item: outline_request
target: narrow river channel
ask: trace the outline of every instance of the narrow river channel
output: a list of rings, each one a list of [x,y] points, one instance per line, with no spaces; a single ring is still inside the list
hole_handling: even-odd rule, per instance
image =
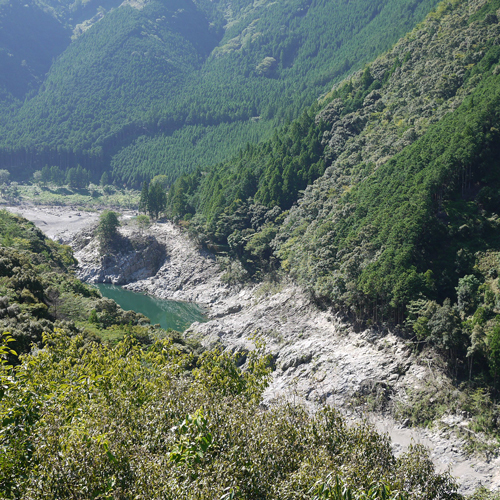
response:
[[[192,303],[164,300],[149,296],[139,293],[130,291],[118,286],[107,284],[98,284],[97,287],[103,296],[112,299],[124,310],[132,310],[143,314],[150,319],[151,324],[159,324],[164,329],[172,328],[178,331],[183,331],[192,323],[196,321],[201,322],[206,321],[203,309],[197,305]]]

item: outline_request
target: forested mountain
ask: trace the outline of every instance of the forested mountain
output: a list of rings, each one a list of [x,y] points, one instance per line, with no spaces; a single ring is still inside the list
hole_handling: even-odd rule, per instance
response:
[[[455,371],[488,378],[497,385],[500,378],[500,295],[498,286],[500,243],[498,236],[500,173],[500,29],[497,0],[470,2],[458,0],[444,3],[388,52],[336,87],[322,101],[260,146],[249,147],[229,162],[179,178],[168,195],[171,215],[184,218],[201,242],[239,257],[249,275],[281,267],[308,289],[319,303],[327,304],[362,324],[401,325],[421,342],[438,345]]]
[[[330,90],[333,82],[372,59],[420,21],[437,2],[433,0],[378,1],[356,0],[347,3],[327,0],[298,0],[275,2],[186,0],[106,2],[27,2],[13,1],[0,5],[0,14],[5,23],[0,31],[7,58],[16,67],[14,72],[1,72],[7,94],[1,99],[5,110],[0,115],[0,166],[23,178],[46,165],[65,169],[80,164],[94,172],[96,177],[111,168],[116,182],[134,185],[159,173],[166,174],[172,181],[181,173],[223,160],[246,144],[270,135],[274,127],[296,117],[321,94]],[[54,32],[58,41],[51,44],[28,43],[34,57],[30,59],[21,49],[28,40],[33,41],[39,31]],[[36,31],[22,15],[23,10],[38,13]],[[49,69],[47,64],[33,73],[31,59],[44,61],[54,57]],[[27,36],[7,28],[17,22],[34,35]]]
[[[7,51],[33,69],[4,78],[1,165],[26,176],[47,164],[67,169],[79,164],[97,174],[111,166],[115,181],[133,184],[158,172],[177,178],[168,194],[168,212],[202,244],[218,252],[228,282],[287,276],[299,283],[317,303],[376,336],[385,344],[387,328],[406,339],[417,365],[426,362],[435,382],[413,387],[395,408],[406,423],[427,423],[445,414],[463,415],[460,426],[472,444],[483,435],[499,437],[500,343],[500,0],[446,0],[383,55],[367,61],[428,10],[431,2],[264,2],[134,1],[100,8],[94,2],[29,4],[49,24],[56,21],[62,42],[47,50],[56,58],[47,76],[7,37],[1,40]],[[395,458],[388,440],[364,425],[348,424],[330,407],[310,415],[293,404],[259,405],[273,361],[259,352],[247,353],[244,370],[239,356],[215,351],[201,353],[174,334],[165,336],[136,313],[124,311],[70,274],[74,259],[70,249],[50,241],[25,220],[0,211],[0,324],[5,332],[0,338],[0,490],[5,498],[233,498],[256,499],[335,498],[460,499],[449,473],[438,474],[419,445]],[[433,366],[449,375],[451,389],[440,387]],[[267,140],[240,148],[231,159],[221,160],[240,145],[263,137]],[[397,380],[409,369],[400,364],[390,377]],[[470,498],[495,498],[483,490]],[[349,78],[341,80],[343,73],[357,69]],[[102,342],[107,334],[116,342]]]
[[[3,108],[17,100],[22,100],[28,95],[34,96],[50,67],[53,59],[63,52],[70,42],[70,31],[64,27],[61,23],[35,3],[1,1],[0,7],[0,106]],[[8,108],[3,113],[7,112]]]

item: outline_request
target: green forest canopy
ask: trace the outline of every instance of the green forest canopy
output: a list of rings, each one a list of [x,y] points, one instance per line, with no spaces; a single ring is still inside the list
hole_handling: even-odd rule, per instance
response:
[[[207,246],[238,258],[246,271],[241,276],[258,278],[263,273],[281,268],[309,291],[314,299],[362,324],[399,325],[421,342],[437,345],[451,365],[453,375],[472,378],[498,389],[500,374],[499,342],[500,300],[498,277],[500,270],[500,242],[498,235],[500,176],[499,164],[500,124],[500,42],[496,2],[486,2],[471,14],[467,2],[445,2],[416,29],[399,42],[394,49],[336,87],[326,98],[261,144],[244,148],[232,160],[179,177],[171,188],[168,199],[170,215],[184,219],[190,232]],[[467,47],[461,43],[462,35],[478,42]]]
[[[347,4],[323,0],[262,3],[256,6],[246,0],[228,7],[227,2],[169,0],[165,2],[152,1],[139,10],[126,6],[109,10],[104,17],[74,39],[56,59],[34,93],[26,94],[23,99],[6,98],[12,105],[9,112],[0,113],[0,166],[23,178],[47,165],[66,169],[79,164],[93,172],[96,180],[111,166],[115,182],[137,186],[157,174],[166,174],[172,182],[181,173],[225,159],[248,141],[254,142],[271,135],[273,128],[297,116],[321,94],[329,90],[333,82],[385,50],[414,25],[436,4],[436,0],[373,2],[356,0]],[[56,13],[65,20],[68,15],[62,6],[52,5]],[[6,19],[11,14],[3,7]]]

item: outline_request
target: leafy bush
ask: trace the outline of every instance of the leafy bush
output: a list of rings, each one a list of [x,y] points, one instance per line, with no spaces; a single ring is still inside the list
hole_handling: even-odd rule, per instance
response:
[[[183,353],[167,341],[160,341],[145,350],[130,337],[113,347],[87,342],[80,336],[71,337],[58,330],[44,336],[45,349],[33,357],[25,355],[16,369],[1,364],[0,375],[3,397],[0,401],[0,486],[5,498],[130,498],[215,499],[226,498],[257,499],[310,499],[315,488],[333,476],[341,478],[343,484],[359,498],[370,491],[400,491],[417,500],[457,498],[453,481],[447,474],[437,474],[425,453],[418,446],[397,459],[392,454],[388,438],[379,435],[365,423],[350,427],[334,409],[325,408],[312,417],[299,407],[283,404],[264,409],[258,404],[269,373],[268,359],[251,353],[244,369],[237,368],[237,358],[226,353],[208,352],[200,357],[193,372],[188,371],[193,361],[192,355]]]

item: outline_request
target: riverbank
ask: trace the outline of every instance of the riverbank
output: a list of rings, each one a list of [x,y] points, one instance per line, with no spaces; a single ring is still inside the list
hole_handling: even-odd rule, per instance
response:
[[[424,359],[416,357],[402,339],[389,332],[382,334],[369,329],[359,333],[327,311],[319,311],[297,287],[286,283],[281,290],[266,291],[269,286],[264,284],[254,288],[242,290],[236,295],[218,302],[216,310],[212,309],[212,319],[204,324],[195,324],[185,333],[200,339],[208,348],[219,344],[234,351],[243,351],[252,347],[252,338],[257,335],[266,342],[268,348],[274,355],[276,366],[271,383],[265,392],[263,404],[268,405],[281,399],[306,405],[312,411],[324,402],[338,408],[352,422],[366,417],[378,430],[390,436],[396,454],[405,452],[411,444],[421,444],[429,449],[431,458],[439,472],[449,470],[459,483],[461,494],[472,494],[481,484],[494,490],[500,487],[500,458],[486,460],[478,455],[470,456],[466,450],[467,441],[456,436],[456,430],[466,428],[468,421],[464,416],[446,416],[431,429],[408,428],[407,424],[395,420],[390,413],[391,408],[405,400],[407,392],[437,381],[439,374],[433,371]],[[370,403],[375,401],[386,411],[370,411]],[[217,317],[217,311],[229,311],[221,317]],[[241,310],[231,313],[235,307]]]
[[[208,348],[220,346],[233,352],[245,352],[253,348],[256,336],[262,340],[273,355],[276,366],[272,380],[264,395],[263,404],[268,406],[281,399],[303,404],[313,411],[320,404],[330,404],[338,408],[351,420],[368,417],[378,430],[389,434],[398,453],[406,450],[410,444],[420,443],[429,448],[432,459],[439,471],[449,470],[459,481],[462,492],[470,494],[481,484],[493,489],[500,486],[500,459],[485,461],[478,457],[469,457],[466,451],[466,441],[455,436],[454,429],[464,428],[468,423],[465,417],[445,418],[432,430],[407,427],[391,418],[389,410],[405,399],[408,392],[424,386],[431,381],[437,384],[446,382],[445,377],[432,369],[432,359],[417,358],[404,340],[389,332],[382,333],[372,330],[358,332],[328,311],[319,311],[299,288],[289,282],[252,284],[231,287],[224,282],[223,275],[214,256],[198,247],[170,222],[153,225],[147,232],[166,248],[167,257],[163,265],[154,276],[124,285],[127,289],[146,293],[164,299],[196,301],[207,306],[209,321],[205,323],[194,323],[184,334],[193,337]],[[375,400],[385,412],[369,412],[369,402]]]
[[[22,204],[2,207],[12,213],[18,214],[33,222],[48,238],[65,243],[69,243],[77,233],[97,221],[101,211],[83,211],[77,207],[45,206],[40,206],[29,204]]]
[[[154,275],[128,284],[126,288],[166,299],[195,301],[208,306],[209,322],[193,323],[185,335],[197,338],[207,347],[221,346],[232,351],[244,352],[254,346],[255,335],[263,340],[274,357],[276,366],[271,383],[265,393],[263,404],[270,405],[279,398],[304,404],[313,411],[318,404],[327,403],[337,407],[353,421],[365,415],[380,431],[388,433],[397,452],[401,452],[412,443],[422,443],[430,449],[431,458],[441,472],[449,468],[459,482],[463,493],[471,493],[479,484],[494,489],[500,487],[500,458],[485,460],[480,457],[468,457],[465,448],[466,442],[456,437],[455,430],[467,427],[467,418],[463,415],[446,416],[433,430],[406,427],[389,416],[390,407],[405,401],[407,392],[432,383],[438,384],[444,375],[432,368],[432,359],[417,358],[405,341],[390,332],[381,333],[374,330],[358,332],[328,311],[319,311],[302,291],[292,283],[286,282],[231,287],[225,281],[214,256],[200,249],[172,223],[153,224],[146,232],[165,248],[165,260]],[[48,217],[36,210],[35,215],[47,225],[47,234],[60,234],[64,221],[68,221],[68,234],[74,234],[73,213],[55,215],[57,231]],[[381,411],[368,413],[370,400],[379,403]]]

